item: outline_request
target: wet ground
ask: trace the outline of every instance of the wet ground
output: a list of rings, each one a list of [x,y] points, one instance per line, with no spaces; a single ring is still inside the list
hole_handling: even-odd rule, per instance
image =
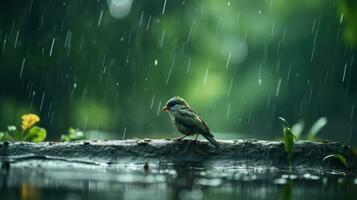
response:
[[[111,165],[103,164],[94,164],[74,163],[62,161],[46,160],[29,160],[8,164],[2,163],[0,185],[1,199],[66,199],[70,200],[83,199],[174,199],[322,199],[326,200],[333,199],[354,199],[357,195],[357,178],[337,171],[322,172],[318,170],[306,169],[281,170],[257,166],[234,165],[222,167],[215,167],[211,164],[207,166],[199,162],[155,163],[156,162]]]

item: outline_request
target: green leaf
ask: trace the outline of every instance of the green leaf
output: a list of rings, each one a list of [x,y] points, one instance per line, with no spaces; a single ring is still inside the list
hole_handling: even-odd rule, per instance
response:
[[[285,150],[287,153],[290,160],[292,155],[294,143],[295,137],[290,128],[289,125],[285,119],[281,117],[278,118],[282,121],[283,121],[283,141]]]
[[[284,144],[285,150],[288,154],[289,157],[293,156],[292,155],[294,143],[294,140],[295,138],[290,129],[291,128],[285,127],[284,128]]]
[[[69,128],[68,133],[69,134],[63,135],[61,136],[60,141],[77,141],[86,139],[85,135],[84,134],[81,130],[72,128]]]
[[[8,126],[7,128],[7,132],[9,136],[11,136],[12,139],[18,141],[22,140],[21,131],[18,131],[16,127],[17,126],[10,125],[12,126]]]
[[[279,116],[279,121],[280,119],[283,123],[284,127],[290,127],[288,123],[284,118],[280,117]]]
[[[70,141],[70,139],[68,135],[61,135],[60,141],[62,142],[66,142]]]
[[[4,132],[0,132],[0,141],[4,141],[2,142],[9,141],[14,141],[14,139],[8,134],[10,133]]]
[[[41,142],[45,140],[46,136],[46,130],[43,128],[37,126],[33,126],[26,135],[23,139],[25,141],[37,142]]]
[[[327,123],[327,118],[323,117],[320,118],[314,123],[310,129],[308,134],[307,137],[309,140],[313,140],[315,139],[317,134]]]
[[[3,140],[5,136],[5,134],[3,132],[0,132],[0,141],[5,141]]]
[[[297,139],[301,137],[301,134],[303,130],[305,125],[304,121],[300,120],[299,122],[294,124],[291,128],[292,133],[296,136]]]
[[[347,161],[345,157],[343,155],[339,154],[329,154],[331,155],[326,155],[328,156],[324,157],[322,161],[327,161],[325,160],[334,159],[339,160],[343,165],[347,167]]]

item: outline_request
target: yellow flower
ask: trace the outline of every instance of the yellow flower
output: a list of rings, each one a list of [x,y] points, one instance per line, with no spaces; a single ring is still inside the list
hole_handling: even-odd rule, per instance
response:
[[[40,118],[35,114],[33,114],[29,113],[31,114],[26,114],[21,117],[22,121],[22,125],[21,126],[23,130],[29,129],[30,128],[36,123],[40,121]]]

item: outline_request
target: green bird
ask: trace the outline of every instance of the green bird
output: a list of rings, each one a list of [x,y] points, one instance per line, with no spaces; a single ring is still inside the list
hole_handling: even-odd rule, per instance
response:
[[[184,99],[180,97],[176,96],[167,101],[166,105],[161,109],[168,112],[171,118],[171,120],[175,128],[180,132],[185,135],[177,139],[182,139],[188,136],[196,135],[196,141],[199,134],[200,134],[205,138],[213,145],[218,148],[220,148],[220,144],[215,140],[213,135],[210,131],[207,125],[201,118],[196,111],[194,111]]]

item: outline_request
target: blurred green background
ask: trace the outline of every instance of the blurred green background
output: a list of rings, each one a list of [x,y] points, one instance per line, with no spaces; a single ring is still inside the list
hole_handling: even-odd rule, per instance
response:
[[[56,140],[72,126],[99,135],[103,132],[103,137],[121,139],[125,133],[125,138],[140,137],[174,137],[180,135],[172,128],[168,115],[159,110],[170,97],[178,95],[186,99],[203,117],[218,138],[246,138],[275,139],[281,136],[281,123],[277,118],[283,115],[291,124],[303,119],[307,128],[321,117],[327,117],[327,125],[319,134],[320,138],[336,140],[349,144],[356,144],[356,130],[357,80],[356,76],[357,2],[352,0],[297,0],[292,2],[283,0],[239,0],[233,1],[203,0],[187,1],[165,0],[99,0],[95,1],[77,0],[2,0],[0,6],[0,130],[5,129],[8,124],[19,124],[22,113],[35,112],[41,117],[41,125],[48,130],[48,140]]]

